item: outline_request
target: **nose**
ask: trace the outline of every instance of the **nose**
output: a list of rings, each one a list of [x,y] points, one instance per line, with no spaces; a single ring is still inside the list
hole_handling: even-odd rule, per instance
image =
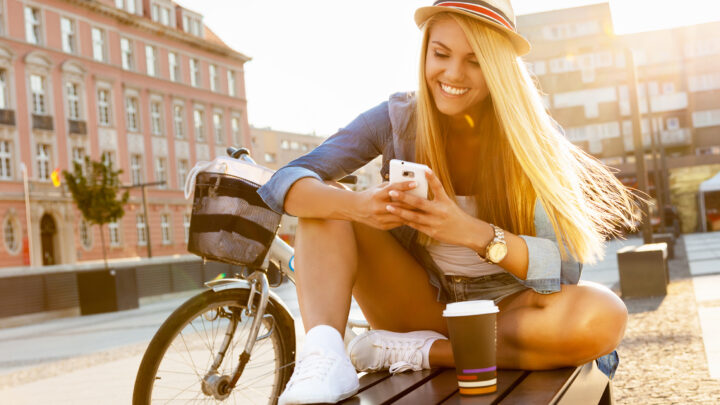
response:
[[[445,76],[450,83],[459,84],[464,78],[465,72],[462,60],[454,60],[449,62],[445,70]]]

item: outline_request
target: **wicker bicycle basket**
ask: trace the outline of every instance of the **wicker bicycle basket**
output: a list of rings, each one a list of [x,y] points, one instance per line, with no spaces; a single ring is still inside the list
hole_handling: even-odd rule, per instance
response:
[[[253,267],[261,266],[279,227],[281,215],[269,208],[256,192],[261,185],[233,174],[202,171],[197,174],[195,182],[193,205],[189,233],[188,248],[190,252],[211,260]]]

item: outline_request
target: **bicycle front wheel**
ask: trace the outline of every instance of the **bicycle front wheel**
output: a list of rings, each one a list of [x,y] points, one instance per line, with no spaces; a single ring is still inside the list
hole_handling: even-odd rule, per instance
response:
[[[249,289],[232,289],[217,292],[209,290],[190,299],[170,315],[152,339],[145,353],[136,378],[133,399],[134,405],[188,403],[275,404],[292,372],[294,357],[294,334],[288,333],[288,325],[284,325],[283,309],[270,300],[257,336],[268,336],[255,343],[248,363],[234,388],[229,392],[222,387],[231,378],[246,344],[253,318],[246,316],[244,311],[249,297]],[[223,359],[216,373],[209,373],[219,355]],[[226,335],[230,335],[229,344],[223,345]],[[219,354],[223,347],[227,348],[224,355]]]

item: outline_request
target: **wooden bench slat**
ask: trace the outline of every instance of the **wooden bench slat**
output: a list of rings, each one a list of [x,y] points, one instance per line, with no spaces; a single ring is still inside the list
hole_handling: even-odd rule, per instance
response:
[[[431,369],[408,373],[401,373],[382,379],[353,397],[346,400],[341,403],[349,405],[370,405],[389,404],[441,373],[444,369]]]
[[[528,371],[518,370],[498,370],[498,388],[496,392],[492,394],[481,395],[477,396],[462,396],[457,392],[441,404],[445,405],[461,404],[486,405],[495,404],[506,395],[520,383],[524,380],[529,373]],[[455,380],[454,384],[457,388],[457,381]]]
[[[503,405],[536,403],[550,404],[561,393],[572,379],[574,374],[579,372],[580,367],[576,368],[566,368],[544,371],[534,371],[529,373],[500,403]]]
[[[457,379],[455,369],[445,369],[440,373],[413,391],[398,399],[394,404],[395,405],[439,404],[458,390],[457,383]]]
[[[364,375],[360,376],[359,383],[360,387],[358,392],[361,392],[369,388],[383,380],[388,378],[392,375],[388,372],[383,370],[383,372],[363,373]]]
[[[555,402],[559,405],[569,405],[581,403],[592,403],[594,404],[599,403],[610,382],[607,376],[601,372],[594,361],[584,364],[573,380],[568,382],[564,391],[560,393]]]

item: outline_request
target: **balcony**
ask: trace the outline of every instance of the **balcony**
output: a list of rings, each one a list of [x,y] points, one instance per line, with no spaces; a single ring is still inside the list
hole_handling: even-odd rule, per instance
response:
[[[69,119],[68,122],[68,128],[69,128],[68,132],[71,134],[76,134],[83,135],[87,134],[87,126],[85,121],[82,121]]]
[[[652,112],[662,112],[687,109],[688,105],[688,98],[687,93],[683,92],[679,93],[659,95],[651,97],[651,106]]]
[[[4,109],[0,109],[0,124],[13,126],[16,124],[14,110]]]
[[[669,130],[661,131],[660,137],[661,141],[664,146],[683,146],[690,145],[692,140],[692,135],[690,129],[686,128],[682,128],[674,130]]]
[[[42,115],[32,114],[32,125],[33,129],[36,129],[52,131],[54,129],[52,116],[46,115]]]

